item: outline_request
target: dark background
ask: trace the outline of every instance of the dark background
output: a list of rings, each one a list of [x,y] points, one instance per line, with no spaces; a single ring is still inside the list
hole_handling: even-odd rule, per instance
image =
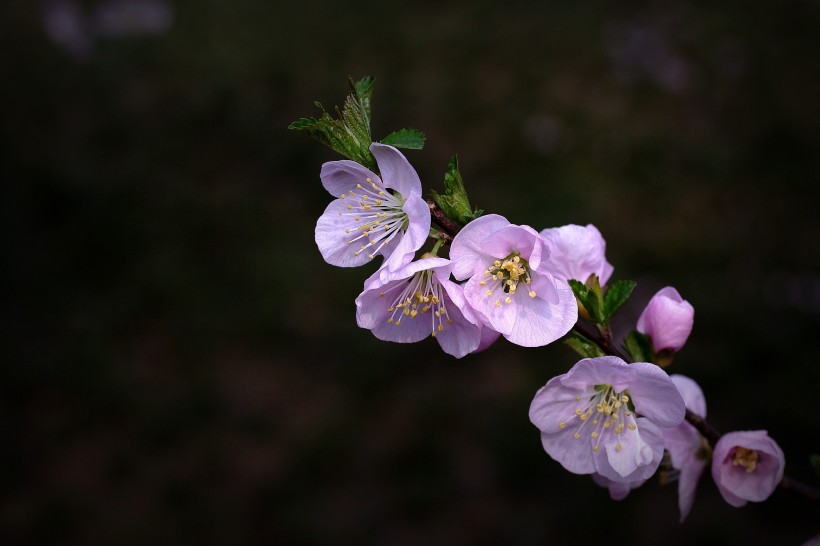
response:
[[[695,377],[706,393],[710,419],[719,430],[767,429],[787,453],[787,474],[814,483],[808,455],[820,451],[817,340],[820,288],[816,189],[820,177],[820,8],[816,2],[552,2],[548,1],[368,2],[181,0],[166,4],[173,17],[168,29],[91,34],[90,43],[70,44],[47,29],[49,3],[5,1],[0,20],[0,214],[3,260],[0,485],[0,532],[2,544],[577,544],[606,541],[634,544],[799,544],[820,530],[818,505],[780,489],[766,503],[730,508],[705,475],[689,520],[679,526],[676,487],[651,482],[618,503],[584,476],[570,475],[544,453],[526,411],[537,388],[576,362],[567,347],[524,349],[502,341],[483,353],[455,361],[430,340],[409,346],[382,343],[355,326],[353,300],[375,266],[339,270],[324,263],[313,241],[313,225],[330,198],[318,182],[321,163],[339,157],[286,125],[315,111],[312,100],[341,105],[348,76],[375,75],[374,137],[408,125],[427,133],[427,149],[407,154],[428,189],[440,189],[448,158],[456,152],[474,204],[535,228],[593,222],[606,237],[615,278],[636,279],[640,287],[618,321],[622,332],[631,327],[650,295],[667,284],[677,287],[696,309],[695,331],[670,371]],[[87,14],[104,2],[77,3]]]

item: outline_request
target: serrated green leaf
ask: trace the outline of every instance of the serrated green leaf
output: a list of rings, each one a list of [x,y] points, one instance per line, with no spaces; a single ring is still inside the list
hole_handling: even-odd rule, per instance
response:
[[[625,348],[635,362],[652,362],[653,351],[649,337],[637,331],[631,331],[624,341]]]
[[[564,343],[583,357],[590,358],[605,356],[605,353],[594,343],[585,337],[574,332],[571,336],[565,339]]]
[[[421,150],[425,143],[426,137],[422,132],[415,129],[405,128],[394,132],[381,139],[380,143],[390,145],[399,148]]]
[[[337,152],[375,171],[377,167],[375,160],[369,149],[372,142],[369,120],[369,99],[373,80],[368,83],[364,79],[357,83],[350,82],[354,92],[346,98],[343,110],[336,109],[336,118],[332,117],[319,102],[314,103],[319,109],[321,114],[320,118],[302,118],[289,125],[289,129],[304,131]],[[362,104],[365,98],[368,106]],[[360,85],[362,94],[358,94]]]
[[[604,300],[604,318],[608,321],[612,316],[629,298],[637,283],[630,280],[620,280],[613,283],[608,287]]]
[[[361,104],[369,125],[371,117],[371,101],[375,79],[371,76],[366,76],[354,83],[352,79],[348,79],[352,88],[355,92]]]
[[[458,166],[457,156],[454,155],[450,160],[444,179],[445,194],[440,194],[431,190],[433,199],[442,210],[446,216],[463,226],[470,222],[483,212],[479,209],[473,210],[469,202],[460,172]]]

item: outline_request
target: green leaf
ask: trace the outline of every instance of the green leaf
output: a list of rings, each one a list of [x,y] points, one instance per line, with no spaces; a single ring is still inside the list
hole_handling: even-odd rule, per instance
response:
[[[642,333],[635,331],[631,331],[624,341],[625,348],[635,362],[652,362],[653,353],[650,338]]]
[[[315,102],[321,113],[319,118],[302,118],[289,125],[289,129],[305,132],[344,156],[349,158],[375,171],[377,166],[374,158],[369,150],[372,140],[370,130],[369,107],[369,100],[372,84],[372,78],[369,85],[362,84],[363,80],[354,84],[351,80],[351,85],[354,89],[354,93],[348,96],[345,102],[343,110],[336,109],[336,118],[332,117],[324,108],[321,103]],[[361,83],[362,93],[358,92]]]
[[[577,333],[573,332],[571,336],[565,339],[564,343],[583,357],[590,358],[605,356],[605,353],[594,343],[585,337]]]
[[[463,226],[479,216],[484,212],[480,209],[473,209],[470,204],[464,187],[463,182],[458,166],[457,156],[454,155],[449,162],[447,171],[444,178],[445,193],[442,195],[432,190],[432,198],[441,209],[445,215]]]
[[[607,321],[610,319],[617,309],[621,307],[629,298],[637,283],[630,280],[620,280],[611,284],[607,290],[604,301],[604,316]]]
[[[365,76],[365,77],[355,82],[350,77],[349,80],[351,87],[355,92],[362,106],[362,108],[369,124],[371,117],[371,101],[375,79],[370,76]]]
[[[810,457],[810,461],[813,468],[816,473],[820,476],[820,455],[818,454],[812,454]]]
[[[569,279],[568,282],[578,300],[586,310],[591,321],[599,325],[605,325],[606,322],[603,310],[604,306],[603,298],[599,282],[596,275],[591,275],[586,284],[574,279]]]
[[[425,143],[426,137],[422,132],[415,129],[405,128],[394,132],[381,139],[380,143],[390,145],[399,148],[421,150]]]

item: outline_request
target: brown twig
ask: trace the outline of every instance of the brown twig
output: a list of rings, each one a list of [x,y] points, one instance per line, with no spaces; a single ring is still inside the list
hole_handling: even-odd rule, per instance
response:
[[[428,200],[427,202],[433,221],[441,227],[443,231],[451,240],[460,231],[461,227],[454,221],[448,217],[443,212],[434,201]]]

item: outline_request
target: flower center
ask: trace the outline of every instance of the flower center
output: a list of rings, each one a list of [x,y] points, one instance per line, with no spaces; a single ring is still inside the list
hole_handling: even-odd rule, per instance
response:
[[[345,228],[345,232],[354,236],[348,240],[348,245],[358,241],[359,248],[352,253],[357,256],[368,248],[377,247],[368,252],[368,257],[372,259],[375,255],[398,234],[406,229],[408,222],[407,215],[402,209],[405,199],[398,192],[394,193],[376,184],[369,176],[365,181],[365,185],[357,184],[356,189],[340,195],[340,199],[346,199],[350,201],[346,207],[349,212],[345,213],[340,212],[339,216],[352,216],[356,224],[354,228]]]
[[[748,449],[743,447],[737,447],[732,462],[733,466],[741,466],[745,468],[747,473],[753,473],[756,467],[759,459],[759,455],[757,451]]]
[[[502,260],[497,259],[484,273],[485,278],[478,283],[482,286],[487,286],[486,293],[488,297],[498,294],[495,305],[500,306],[502,302],[499,291],[507,294],[503,299],[504,304],[510,304],[517,291],[520,281],[529,286],[531,282],[530,269],[527,260],[520,257],[519,253],[514,252]],[[536,292],[530,289],[527,294],[532,298],[536,297]]]
[[[447,312],[444,295],[444,290],[439,282],[435,278],[431,270],[425,270],[415,274],[405,283],[400,282],[383,292],[378,293],[380,297],[385,297],[399,288],[403,287],[387,310],[389,323],[399,327],[404,319],[414,320],[420,315],[430,314],[432,337],[444,330],[446,325],[452,323]]]
[[[575,416],[569,421],[578,427],[572,437],[578,440],[585,435],[596,441],[592,451],[597,452],[602,440],[611,441],[611,435],[615,437],[615,451],[622,451],[620,436],[627,428],[632,431],[637,430],[637,426],[634,411],[630,409],[630,398],[627,391],[616,392],[611,385],[602,384],[595,386],[593,391],[575,397],[577,401],[582,403],[575,409]],[[558,425],[562,430],[570,423],[561,421]]]

